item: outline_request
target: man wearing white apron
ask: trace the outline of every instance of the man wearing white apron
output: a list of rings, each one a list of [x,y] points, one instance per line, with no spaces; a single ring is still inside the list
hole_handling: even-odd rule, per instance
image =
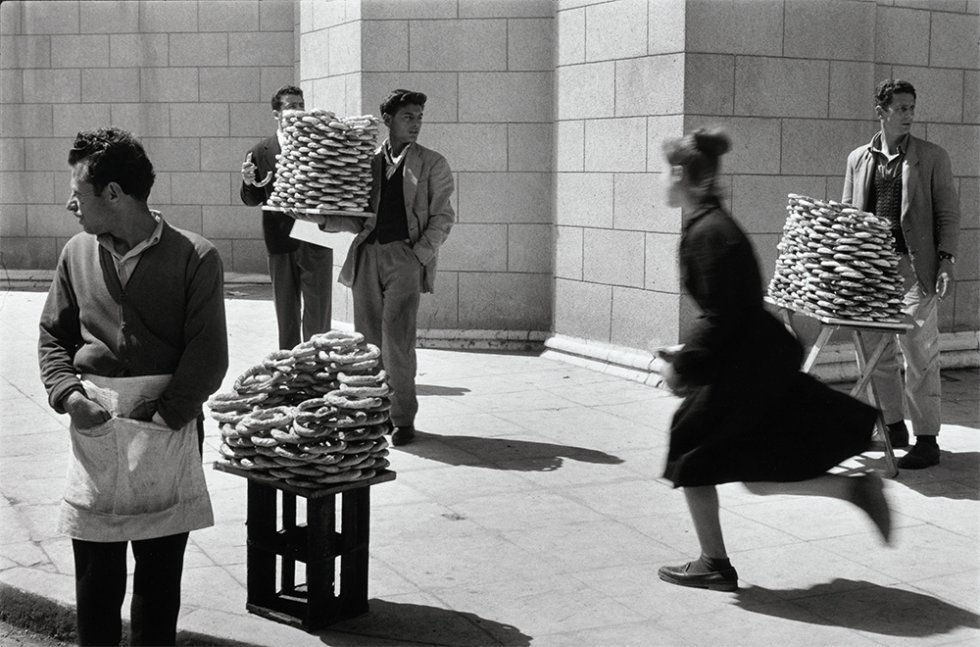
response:
[[[203,435],[202,403],[221,385],[228,361],[221,260],[215,247],[201,236],[173,227],[147,205],[155,171],[141,144],[127,132],[113,128],[79,133],[67,158],[71,169],[71,193],[66,206],[85,230],[69,240],[61,254],[40,322],[39,359],[41,374],[52,408],[70,416],[71,458],[59,529],[73,538],[79,643],[83,645],[118,645],[121,639],[121,609],[127,582],[127,547],[131,541],[135,562],[131,620],[133,645],[171,645],[175,643],[183,558],[189,531],[213,525],[212,510],[201,462]]]

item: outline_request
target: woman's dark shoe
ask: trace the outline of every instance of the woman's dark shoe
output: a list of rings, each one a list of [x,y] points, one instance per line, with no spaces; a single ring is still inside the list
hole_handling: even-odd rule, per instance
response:
[[[732,567],[723,568],[716,570],[707,569],[701,560],[697,560],[678,566],[666,566],[659,569],[658,574],[661,580],[677,585],[698,588],[730,592],[738,589],[738,578],[736,570]]]
[[[899,460],[897,464],[900,469],[922,469],[940,464],[940,451],[937,443],[924,443],[919,439],[909,452]]]

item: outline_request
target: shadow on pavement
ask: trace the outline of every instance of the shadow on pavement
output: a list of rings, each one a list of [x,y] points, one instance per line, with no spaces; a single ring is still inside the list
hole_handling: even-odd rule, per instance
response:
[[[511,439],[432,434],[416,430],[414,443],[397,447],[397,450],[423,458],[453,465],[468,465],[495,469],[521,471],[552,471],[561,467],[565,459],[598,464],[619,464],[625,462],[620,458],[598,450],[555,444]]]
[[[778,590],[755,586],[743,589],[737,595],[737,605],[748,611],[806,623],[847,628],[881,635],[920,638],[950,633],[959,628],[980,629],[980,615],[924,593],[879,585],[868,582],[839,578],[827,583],[817,585],[805,590],[795,589]],[[772,601],[773,596],[783,599],[792,598],[793,604],[764,604]]]
[[[416,384],[416,392],[418,396],[460,396],[470,392],[470,389],[463,387],[454,387],[434,385]]]
[[[418,644],[466,647],[481,647],[492,645],[523,647],[531,645],[532,638],[513,626],[486,619],[471,613],[429,606],[371,599],[369,613],[333,626],[331,630],[319,633],[323,642],[333,647]]]
[[[980,489],[975,486],[977,476],[980,472],[980,452],[956,452],[941,450],[939,465],[922,470],[899,470],[898,476],[890,481],[915,491],[924,496],[960,500],[980,500]],[[884,457],[877,458],[863,455],[856,458],[860,465],[855,471],[861,471],[865,469],[885,470],[886,465]],[[905,454],[905,450],[896,450],[896,461]]]

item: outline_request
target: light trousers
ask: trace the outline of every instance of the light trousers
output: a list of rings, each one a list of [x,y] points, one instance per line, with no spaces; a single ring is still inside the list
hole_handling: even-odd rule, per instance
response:
[[[302,341],[310,339],[314,334],[329,331],[332,325],[332,290],[333,260],[332,249],[301,241],[297,250],[289,253],[269,254],[269,267],[278,327],[278,341],[280,349],[291,349]]]
[[[416,349],[417,317],[420,300],[423,268],[407,240],[383,244],[377,243],[362,244],[358,249],[357,264],[352,288],[355,330],[364,335],[366,342],[377,345],[382,351],[382,361],[392,389],[390,419],[394,426],[412,426],[418,409],[415,380],[417,369]]]

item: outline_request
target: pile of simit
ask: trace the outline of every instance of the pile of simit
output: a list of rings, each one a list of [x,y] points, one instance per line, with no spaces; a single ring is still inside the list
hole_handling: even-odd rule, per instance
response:
[[[898,269],[898,257],[887,220],[838,202],[821,200],[790,193],[787,208],[789,214],[785,223],[774,274],[768,289],[769,296],[775,303],[820,316],[866,322],[898,323],[905,319],[901,311],[903,284]]]
[[[368,207],[371,178],[371,162],[378,133],[378,120],[372,116],[338,117],[330,111],[314,110],[309,112],[287,111],[283,114],[285,142],[277,159],[277,174],[268,205],[291,209],[315,209],[329,211],[366,211]]]
[[[220,451],[224,463],[247,471],[255,478],[271,481],[282,481],[295,487],[318,489],[341,483],[369,479],[388,466],[386,434],[389,430],[390,391],[385,371],[378,368],[380,352],[377,346],[365,343],[362,334],[332,331],[318,335],[290,350],[276,351],[238,377],[231,392],[215,394],[208,402],[212,417],[218,422],[222,440]]]

